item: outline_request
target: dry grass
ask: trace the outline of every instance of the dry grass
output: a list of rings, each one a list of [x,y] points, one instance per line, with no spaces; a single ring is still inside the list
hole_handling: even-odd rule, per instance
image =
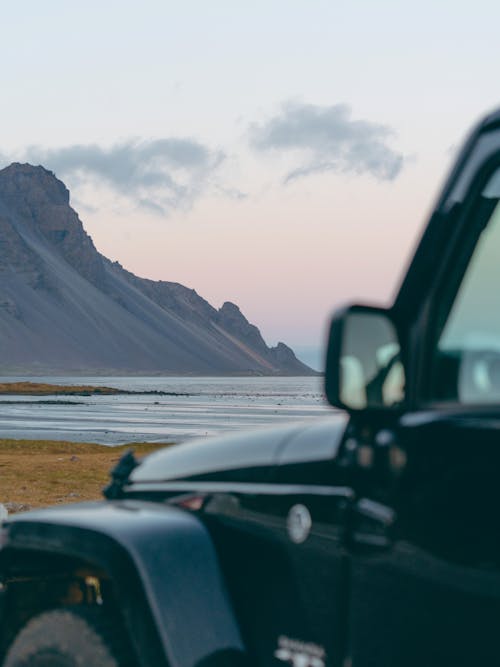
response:
[[[124,452],[132,448],[138,457],[171,444],[132,443],[124,446],[112,447],[89,443],[77,443],[61,441],[5,440],[0,440],[0,502],[5,504],[10,512],[23,511],[28,509],[64,503],[98,499],[102,497],[102,490],[109,478],[109,472]]]
[[[96,394],[105,395],[123,393],[120,390],[109,387],[101,387],[82,385],[56,385],[44,383],[22,382],[8,382],[6,383],[0,383],[0,394],[32,395],[35,396],[58,395],[67,395]]]

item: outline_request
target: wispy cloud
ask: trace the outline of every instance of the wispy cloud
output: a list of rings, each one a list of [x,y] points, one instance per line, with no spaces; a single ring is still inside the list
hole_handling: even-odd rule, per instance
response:
[[[237,188],[220,185],[215,185],[215,193],[232,200],[239,201],[243,201],[247,199],[249,195],[241,190]]]
[[[136,205],[156,214],[167,215],[172,209],[189,208],[207,187],[213,174],[226,157],[221,150],[213,150],[195,140],[182,138],[165,138],[153,140],[129,140],[106,148],[95,144],[86,145],[78,144],[60,148],[47,148],[39,146],[30,146],[17,158],[36,164],[40,164],[52,170],[61,178],[72,177],[76,182],[104,184],[120,195],[133,200]]]
[[[368,174],[381,181],[395,179],[400,173],[404,163],[404,156],[390,147],[388,143],[395,133],[390,127],[365,120],[352,118],[351,108],[345,104],[326,106],[298,103],[286,103],[278,114],[261,124],[253,124],[250,128],[250,143],[255,150],[289,152],[295,161],[296,166],[288,171],[284,179],[285,183],[316,173],[336,172]]]

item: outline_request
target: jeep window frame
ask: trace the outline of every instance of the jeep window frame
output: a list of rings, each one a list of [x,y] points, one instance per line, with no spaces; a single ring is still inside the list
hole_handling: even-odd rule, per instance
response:
[[[434,378],[435,374],[435,358],[438,341],[447,322],[457,295],[485,226],[489,222],[490,216],[485,220],[483,216],[476,217],[481,195],[488,181],[496,170],[500,168],[500,146],[482,162],[476,170],[462,200],[453,202],[444,216],[451,218],[454,228],[447,239],[448,247],[437,266],[436,278],[424,301],[414,332],[413,340],[420,338],[414,358],[415,379],[416,383],[414,395],[415,407],[450,412],[500,412],[500,403],[464,403],[459,400],[441,400],[435,396]]]

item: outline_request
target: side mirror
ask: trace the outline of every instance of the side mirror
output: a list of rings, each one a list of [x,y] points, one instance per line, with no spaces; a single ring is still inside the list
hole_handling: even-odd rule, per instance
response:
[[[333,406],[351,411],[369,409],[387,409],[400,407],[405,397],[405,374],[401,356],[401,347],[396,327],[387,310],[372,307],[353,305],[336,313],[332,320],[328,344],[325,380],[325,387],[328,400]]]

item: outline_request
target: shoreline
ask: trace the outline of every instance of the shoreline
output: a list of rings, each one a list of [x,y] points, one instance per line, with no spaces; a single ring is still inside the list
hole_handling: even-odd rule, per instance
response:
[[[167,392],[158,390],[142,391],[125,390],[112,387],[93,385],[64,385],[45,383],[39,383],[28,381],[20,382],[0,382],[0,396],[6,395],[25,396],[46,396],[50,395],[73,396],[83,396],[136,395],[171,396],[191,396],[192,394],[180,392]]]

